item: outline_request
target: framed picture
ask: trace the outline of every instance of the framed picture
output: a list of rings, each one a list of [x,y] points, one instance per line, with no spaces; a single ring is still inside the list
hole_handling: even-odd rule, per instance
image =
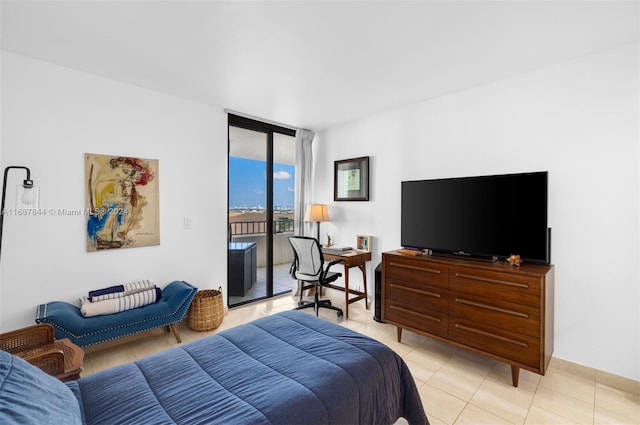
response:
[[[334,201],[369,201],[369,156],[350,159],[335,161],[334,166]]]
[[[372,246],[371,241],[372,243],[372,237],[367,235],[357,235],[357,239],[356,248],[358,250],[364,251],[371,252]]]
[[[160,245],[159,209],[159,163],[157,159],[148,159],[115,155],[87,154],[85,156],[85,169],[87,220],[87,252],[94,252],[102,250]]]

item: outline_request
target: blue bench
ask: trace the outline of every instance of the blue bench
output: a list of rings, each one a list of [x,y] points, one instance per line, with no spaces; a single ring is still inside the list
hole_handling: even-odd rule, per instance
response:
[[[82,347],[101,343],[134,334],[165,326],[172,331],[178,343],[182,342],[174,325],[184,318],[197,291],[195,287],[183,281],[175,281],[163,288],[161,298],[158,302],[141,307],[113,314],[91,317],[84,317],[77,306],[61,301],[51,302],[37,306],[36,323],[48,323],[54,326],[56,339],[68,338],[75,344]]]

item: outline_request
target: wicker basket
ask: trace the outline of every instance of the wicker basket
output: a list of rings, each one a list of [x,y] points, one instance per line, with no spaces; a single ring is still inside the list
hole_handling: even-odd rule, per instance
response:
[[[192,330],[199,331],[208,331],[216,329],[221,323],[223,319],[224,313],[221,286],[218,290],[201,290],[196,293],[189,310],[188,325]]]

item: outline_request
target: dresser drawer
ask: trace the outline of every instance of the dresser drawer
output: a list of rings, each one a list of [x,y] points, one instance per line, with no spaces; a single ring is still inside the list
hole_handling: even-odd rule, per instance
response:
[[[497,298],[486,298],[453,291],[449,295],[449,314],[456,317],[478,323],[482,323],[486,325],[519,334],[524,334],[536,338],[540,337],[541,329],[540,315],[539,308],[528,305],[511,303]]]
[[[448,316],[446,312],[442,312],[432,311],[425,308],[414,308],[401,303],[397,303],[387,299],[385,303],[385,312],[383,320],[391,322],[399,326],[411,328],[420,331],[446,338],[448,331]]]
[[[383,267],[383,272],[386,279],[392,278],[409,282],[417,282],[429,285],[435,287],[448,288],[448,265],[431,262],[416,258],[396,256],[386,256]]]
[[[488,326],[484,323],[480,323],[450,316],[449,327],[449,339],[494,355],[500,356],[507,360],[512,361],[519,362],[532,368],[538,371],[542,370],[539,339],[520,334],[516,334],[502,329],[499,329]]]
[[[514,273],[505,273],[486,270],[455,266],[449,268],[449,288],[454,291],[482,296],[486,298],[493,298],[521,304],[525,304],[533,306],[540,306],[542,299],[541,289],[542,285],[542,277],[531,276]]]
[[[431,287],[418,282],[413,282],[393,279],[388,277],[385,282],[386,299],[396,304],[436,311],[447,312],[448,308],[448,290],[436,287]]]

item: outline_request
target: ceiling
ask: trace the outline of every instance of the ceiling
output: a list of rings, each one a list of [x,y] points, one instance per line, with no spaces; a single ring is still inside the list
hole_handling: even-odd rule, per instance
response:
[[[322,129],[396,107],[503,79],[545,66],[638,40],[638,1],[471,1],[261,1],[245,2],[235,1],[1,1],[1,49],[117,80],[296,127]]]

